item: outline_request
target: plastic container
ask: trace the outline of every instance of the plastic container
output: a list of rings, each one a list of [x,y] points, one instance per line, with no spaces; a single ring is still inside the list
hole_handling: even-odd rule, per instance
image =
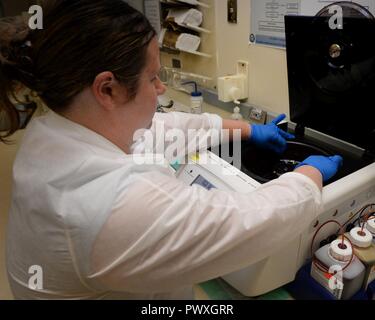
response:
[[[311,276],[336,298],[346,300],[352,298],[355,294],[361,290],[364,281],[366,269],[362,262],[354,255],[352,260],[349,265],[348,265],[353,253],[350,243],[346,239],[344,242],[344,246],[341,245],[342,241],[340,240],[336,240],[329,244],[328,244],[317,250],[314,255],[316,259],[316,263],[331,271],[335,270],[339,271],[338,277],[342,276],[338,284],[332,282],[332,276],[327,272],[322,271],[323,268],[318,268],[315,263],[312,263]],[[342,273],[338,270],[343,270]]]
[[[286,290],[292,295],[294,299],[299,300],[337,300],[337,298],[327,290],[320,284],[314,279],[310,276],[312,263],[310,261],[300,269],[297,273],[294,281],[291,282],[285,286]],[[370,285],[367,291],[360,290],[348,300],[369,300],[373,295],[373,286]]]
[[[233,111],[233,114],[231,115],[231,119],[236,120],[242,120],[243,118],[240,112],[240,107],[236,106]]]
[[[363,285],[363,289],[366,290],[369,284],[375,280],[375,246],[373,243],[372,235],[370,231],[365,228],[363,230],[359,226],[351,230],[347,235],[353,244],[353,249],[354,253],[364,265],[366,270]]]
[[[200,114],[202,113],[202,109],[203,101],[202,93],[198,91],[191,93],[191,113],[196,114]]]
[[[190,105],[190,113],[195,114],[200,114],[202,113],[203,99],[202,92],[198,91],[197,87],[197,83],[193,81],[189,81],[191,82],[186,82],[182,84],[185,85],[190,84],[194,85],[194,90],[195,91],[191,92]]]

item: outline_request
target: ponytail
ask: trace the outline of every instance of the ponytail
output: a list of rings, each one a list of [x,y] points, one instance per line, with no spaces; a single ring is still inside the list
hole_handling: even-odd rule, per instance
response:
[[[9,130],[0,138],[2,142],[18,129],[20,120],[10,98],[16,96],[16,88],[21,84],[35,93],[47,107],[59,114],[68,108],[75,97],[92,84],[98,74],[105,71],[111,71],[122,86],[126,88],[129,99],[134,99],[140,86],[139,76],[146,65],[148,45],[157,34],[146,17],[122,0],[45,0],[40,2],[43,8],[43,30],[29,30],[28,21],[20,17],[0,19],[0,120],[4,112],[10,124]]]
[[[12,101],[16,100],[16,89],[24,86],[28,86],[32,80],[31,71],[31,62],[27,55],[28,47],[27,43],[29,34],[29,29],[26,21],[22,16],[10,17],[0,19],[0,119],[2,123],[6,124],[6,127],[1,129],[6,131],[0,132],[0,142],[7,142],[6,138],[10,136],[20,128],[20,120],[18,111]]]

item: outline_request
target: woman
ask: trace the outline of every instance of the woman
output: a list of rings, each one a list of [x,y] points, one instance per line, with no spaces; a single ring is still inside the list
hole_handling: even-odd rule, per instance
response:
[[[8,136],[17,129],[17,116],[8,98],[17,82],[38,93],[51,110],[47,115],[33,120],[28,127],[14,165],[14,185],[7,241],[7,266],[10,284],[15,298],[80,299],[120,298],[139,299],[191,298],[193,284],[223,275],[264,258],[304,229],[320,213],[322,180],[335,175],[341,158],[311,157],[292,173],[288,173],[247,195],[217,190],[208,191],[199,186],[186,186],[175,178],[167,164],[138,165],[132,156],[135,131],[150,128],[155,131],[155,121],[163,121],[165,128],[196,129],[242,129],[242,138],[278,151],[285,149],[285,138],[292,138],[275,125],[282,117],[265,126],[250,126],[244,122],[226,121],[215,115],[155,114],[156,98],[166,90],[158,77],[160,67],[158,46],[155,32],[144,16],[120,0],[91,0],[71,1],[53,0],[44,3],[44,29],[32,31],[19,19],[4,20],[1,25],[0,107],[12,124]],[[43,285],[30,286],[30,272],[37,265],[43,272]]]

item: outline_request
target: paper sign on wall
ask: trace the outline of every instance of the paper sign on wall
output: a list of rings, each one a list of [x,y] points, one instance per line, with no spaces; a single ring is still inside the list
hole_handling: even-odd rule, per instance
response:
[[[321,9],[330,4],[338,1],[316,0],[251,0],[250,8],[251,23],[251,27],[249,40],[251,44],[255,44],[281,48],[285,48],[285,36],[284,15],[308,15],[313,16],[317,14]],[[375,16],[375,0],[356,0],[351,2],[355,2],[365,7]]]

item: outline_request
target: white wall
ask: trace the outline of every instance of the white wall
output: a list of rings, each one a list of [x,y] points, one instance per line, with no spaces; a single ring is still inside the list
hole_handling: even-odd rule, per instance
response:
[[[202,58],[182,53],[179,55],[174,55],[163,53],[161,55],[162,65],[170,67],[172,58],[176,58],[182,61],[182,67],[183,71],[197,73],[211,77],[215,80],[209,83],[208,88],[216,91],[217,77],[223,76],[235,73],[237,60],[245,60],[249,62],[249,103],[275,113],[289,113],[289,105],[287,75],[286,54],[285,49],[276,49],[254,45],[249,46],[250,24],[250,0],[238,0],[238,24],[232,24],[227,22],[227,1],[223,0],[201,0],[209,4],[213,7],[209,9],[201,9],[204,13],[204,27],[213,30],[211,35],[202,34],[202,40],[201,51],[214,54],[211,59]]]
[[[231,24],[227,22],[227,1],[215,0],[216,9],[216,36],[217,72],[218,76],[222,76],[235,73],[236,65],[238,59],[249,61],[249,103],[259,106],[267,110],[277,113],[288,113],[289,105],[287,75],[286,54],[285,50],[269,48],[256,45],[249,45],[250,25],[250,0],[238,0],[238,24]]]

